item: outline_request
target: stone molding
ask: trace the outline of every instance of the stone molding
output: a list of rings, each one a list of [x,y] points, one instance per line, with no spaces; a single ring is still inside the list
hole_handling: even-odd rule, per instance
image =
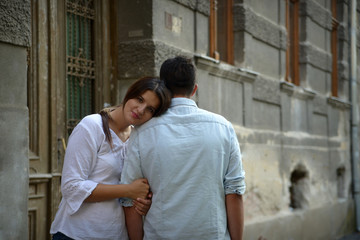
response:
[[[135,79],[145,75],[152,76],[159,76],[159,70],[161,65],[167,58],[181,55],[188,58],[193,58],[194,54],[179,48],[177,48],[161,41],[157,41],[152,39],[147,39],[145,40],[131,41],[119,43],[118,50],[118,78],[123,79]]]
[[[310,64],[321,69],[325,71],[330,72],[332,71],[332,58],[331,54],[330,54],[319,48],[318,48],[306,41],[307,42],[301,42],[300,45],[300,63],[303,64]]]
[[[234,4],[233,10],[234,16],[234,32],[239,32],[244,31],[249,33],[255,38],[259,39],[279,49],[286,50],[287,34],[285,27],[272,22],[269,20],[255,13],[251,8],[244,4]]]
[[[173,1],[185,6],[193,10],[195,10],[202,13],[207,16],[211,15],[210,14],[210,1],[206,0],[173,0]]]
[[[0,1],[0,41],[5,42],[16,45],[28,47],[30,46],[31,38],[31,8],[29,0],[14,0],[10,1]]]
[[[332,30],[332,13],[328,10],[312,0],[301,0],[300,9],[300,16],[306,16],[310,18],[315,22],[320,25],[324,27],[328,30]]]

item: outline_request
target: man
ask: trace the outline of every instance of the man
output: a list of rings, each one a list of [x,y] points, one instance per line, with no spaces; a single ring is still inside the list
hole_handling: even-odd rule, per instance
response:
[[[244,221],[242,195],[245,190],[245,175],[242,165],[240,149],[235,132],[231,124],[221,116],[198,108],[195,102],[190,99],[195,93],[198,87],[195,81],[195,68],[190,60],[182,57],[177,57],[166,60],[162,65],[160,71],[160,77],[172,93],[172,104],[166,113],[160,117],[151,120],[134,130],[129,140],[127,156],[122,175],[122,183],[129,183],[136,179],[144,177],[148,179],[153,194],[151,207],[144,219],[144,226],[141,217],[133,207],[125,207],[125,211],[128,233],[131,239],[212,239],[242,239]],[[123,200],[123,206],[131,206],[131,200]]]

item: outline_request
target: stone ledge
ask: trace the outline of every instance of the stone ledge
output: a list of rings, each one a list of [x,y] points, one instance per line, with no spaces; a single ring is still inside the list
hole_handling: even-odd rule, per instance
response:
[[[212,75],[223,78],[227,78],[227,79],[239,82],[253,82],[257,77],[258,75],[259,74],[253,71],[240,68],[221,62],[208,56],[195,54],[195,60],[196,66],[200,69],[207,71]]]
[[[351,107],[351,103],[344,101],[336,97],[328,97],[327,100],[328,103],[332,106],[336,108],[344,109],[349,110]]]
[[[289,82],[285,81],[280,81],[280,89],[284,92],[288,94],[289,96],[293,96],[304,100],[309,99],[313,99],[317,94],[318,93],[310,89],[301,87]]]

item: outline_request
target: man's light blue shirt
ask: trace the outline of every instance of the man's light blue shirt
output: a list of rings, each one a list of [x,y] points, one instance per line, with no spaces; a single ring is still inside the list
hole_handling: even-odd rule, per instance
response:
[[[221,116],[198,108],[193,100],[186,98],[173,98],[171,105],[167,112],[160,117],[154,118],[134,130],[130,136],[127,155],[122,174],[121,182],[127,184],[136,179],[144,177],[148,179],[153,195],[151,207],[144,220],[144,239],[230,239],[227,226],[225,199],[225,194],[243,194],[245,190],[245,173],[243,169],[240,150],[237,138],[231,123]],[[132,202],[128,199],[122,199],[123,205],[130,206]]]

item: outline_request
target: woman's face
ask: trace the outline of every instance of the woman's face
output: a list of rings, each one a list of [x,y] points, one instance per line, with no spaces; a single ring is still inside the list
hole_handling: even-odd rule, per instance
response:
[[[152,118],[156,110],[159,106],[160,105],[160,101],[155,92],[151,91],[152,90],[148,90],[136,98],[130,99],[127,101],[124,107],[124,114],[125,118],[129,124],[134,125],[140,125],[144,123]]]

